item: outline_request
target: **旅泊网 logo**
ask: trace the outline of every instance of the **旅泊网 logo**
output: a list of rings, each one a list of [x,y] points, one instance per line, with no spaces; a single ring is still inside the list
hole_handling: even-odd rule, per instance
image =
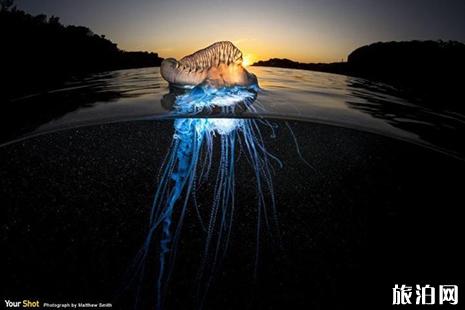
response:
[[[428,284],[411,286],[403,284],[401,285],[396,284],[392,290],[392,305],[436,305],[434,304],[442,305],[446,304],[451,305],[458,305],[458,285],[439,285],[437,288]]]

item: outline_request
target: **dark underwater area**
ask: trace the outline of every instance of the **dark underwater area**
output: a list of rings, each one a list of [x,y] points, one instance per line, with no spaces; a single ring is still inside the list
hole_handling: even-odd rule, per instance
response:
[[[270,127],[261,125],[265,146],[283,162],[283,167],[274,166],[273,178],[280,235],[263,224],[260,233],[259,259],[256,265],[257,229],[257,192],[252,167],[245,159],[236,162],[236,185],[237,199],[229,246],[220,268],[215,273],[203,309],[391,309],[394,284],[416,285],[463,284],[459,271],[465,258],[460,246],[463,234],[462,197],[463,193],[461,179],[465,171],[464,162],[434,151],[378,135],[332,126],[294,121],[288,122],[301,146],[299,150],[312,169],[299,159],[296,147],[284,122],[277,120],[274,138]],[[172,131],[172,120],[115,123],[65,130],[30,138],[0,149],[0,193],[2,208],[7,216],[1,218],[1,291],[8,299],[27,298],[50,302],[111,302],[114,309],[134,309],[136,291],[130,284],[128,271],[145,237],[159,167],[171,142],[171,135],[157,134]],[[197,279],[205,237],[194,208],[188,208],[176,254],[175,265],[166,292],[165,309],[192,309],[197,302],[196,289],[202,285]],[[154,241],[139,298],[143,309],[154,309],[157,266],[157,247]],[[198,206],[208,217],[215,182],[209,182],[198,190]],[[219,147],[215,147],[214,162],[219,161]],[[436,309],[455,309],[444,305]],[[217,174],[217,167],[213,167],[212,175]]]

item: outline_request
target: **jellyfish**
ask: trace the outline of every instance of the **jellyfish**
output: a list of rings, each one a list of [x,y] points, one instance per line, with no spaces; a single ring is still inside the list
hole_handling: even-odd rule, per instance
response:
[[[199,307],[201,307],[213,278],[212,273],[205,275],[205,266],[214,271],[227,250],[234,217],[236,190],[235,165],[240,148],[249,162],[255,178],[257,197],[257,237],[256,260],[258,261],[260,231],[263,225],[278,227],[272,175],[272,165],[282,166],[281,161],[266,149],[261,129],[263,125],[273,127],[268,121],[261,119],[252,119],[223,116],[228,115],[236,116],[243,110],[257,111],[254,105],[259,89],[256,77],[245,70],[240,63],[242,57],[240,51],[228,42],[220,42],[184,58],[179,63],[169,59],[161,69],[162,76],[168,80],[172,91],[162,99],[162,105],[171,110],[171,115],[174,116],[172,142],[160,170],[150,216],[147,236],[136,258],[134,274],[140,283],[145,274],[145,268],[151,247],[156,243],[158,248],[157,256],[158,270],[156,282],[155,299],[156,309],[162,309],[170,271],[174,266],[174,259],[181,230],[187,210],[191,208],[195,210],[205,233],[201,265],[199,267]],[[206,180],[214,180],[214,188],[208,215],[203,218],[196,202],[197,193]],[[216,165],[216,175],[211,175],[212,165]],[[219,160],[213,160],[215,150],[219,155]]]
[[[168,58],[163,61],[161,65],[160,71],[163,78],[173,85],[182,86],[187,86],[198,85],[204,82],[210,83],[216,87],[229,86],[252,86],[257,84],[257,79],[255,75],[248,72],[242,65],[242,52],[229,41],[217,42],[205,48],[183,58],[179,61],[172,58]]]

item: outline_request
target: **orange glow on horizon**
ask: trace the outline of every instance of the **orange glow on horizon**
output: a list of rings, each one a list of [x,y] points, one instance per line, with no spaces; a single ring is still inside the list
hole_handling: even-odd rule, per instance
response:
[[[243,57],[242,65],[243,67],[247,67],[255,62],[255,57],[252,56],[254,55],[248,54],[244,54]]]
[[[154,44],[147,45],[146,47],[140,47],[138,49],[158,52],[159,56],[165,58],[171,57],[180,59],[210,45],[215,42],[229,40],[243,52],[243,66],[246,67],[251,65],[260,60],[267,60],[271,58],[286,58],[295,61],[307,63],[330,62],[335,62],[347,57],[347,56],[353,49],[349,44],[336,47],[321,40],[321,41],[313,44],[308,42],[298,44],[293,40],[289,40],[285,44],[273,43],[273,40],[267,40],[253,39],[240,41],[221,36],[199,41],[190,40],[181,42],[181,41],[172,42],[173,44],[160,45]],[[342,55],[337,49],[345,50]]]

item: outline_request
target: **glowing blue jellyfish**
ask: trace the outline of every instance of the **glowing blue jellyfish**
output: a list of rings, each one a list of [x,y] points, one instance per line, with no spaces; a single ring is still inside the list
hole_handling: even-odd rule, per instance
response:
[[[242,67],[242,53],[230,42],[224,41],[215,43],[178,61],[171,58],[163,60],[160,70],[162,77],[169,82],[172,91],[162,99],[162,105],[169,108],[175,118],[173,139],[168,153],[161,167],[151,212],[147,237],[136,259],[135,268],[135,279],[141,282],[144,276],[149,250],[158,243],[158,272],[156,284],[156,308],[161,309],[169,276],[174,265],[174,260],[182,226],[188,208],[195,209],[205,234],[205,239],[202,264],[199,268],[199,286],[198,290],[199,306],[201,307],[212,280],[213,272],[206,276],[205,271],[207,265],[214,271],[227,250],[233,222],[235,203],[235,164],[240,153],[244,153],[253,171],[255,178],[257,198],[257,230],[256,267],[259,253],[259,238],[262,226],[266,226],[270,232],[278,230],[272,175],[272,161],[282,167],[280,160],[267,151],[260,128],[262,124],[271,127],[274,135],[274,127],[267,121],[259,118],[255,119],[225,118],[224,116],[237,116],[242,110],[257,112],[254,102],[259,90],[256,76]],[[203,218],[196,199],[201,185],[211,178],[215,180],[210,208],[206,218]],[[214,154],[219,154],[219,161],[215,161],[216,168],[212,169]],[[212,170],[216,172],[214,176],[210,175]]]
[[[156,289],[157,308],[161,309],[167,280],[174,263],[173,259],[187,208],[195,208],[205,232],[205,240],[202,266],[199,266],[199,277],[203,279],[203,270],[207,264],[213,269],[217,266],[218,260],[223,257],[227,249],[232,226],[235,203],[235,164],[239,146],[245,152],[254,172],[258,197],[257,204],[258,211],[257,226],[257,260],[259,236],[263,220],[270,226],[270,219],[276,222],[276,215],[271,168],[271,160],[281,165],[280,161],[266,150],[260,130],[259,122],[269,125],[266,121],[252,119],[199,117],[206,112],[211,113],[216,110],[223,115],[233,113],[242,107],[250,109],[257,95],[258,86],[244,87],[240,86],[217,88],[202,84],[182,95],[177,96],[173,107],[175,116],[184,116],[174,120],[174,131],[173,138],[169,151],[161,168],[151,213],[147,237],[136,261],[136,272],[140,278],[144,276],[145,265],[149,250],[155,241],[159,243],[158,274]],[[209,178],[216,178],[208,219],[202,218],[195,202],[198,188]],[[210,176],[214,148],[219,148],[220,155],[216,176]],[[211,281],[211,277],[204,280],[203,297]]]

